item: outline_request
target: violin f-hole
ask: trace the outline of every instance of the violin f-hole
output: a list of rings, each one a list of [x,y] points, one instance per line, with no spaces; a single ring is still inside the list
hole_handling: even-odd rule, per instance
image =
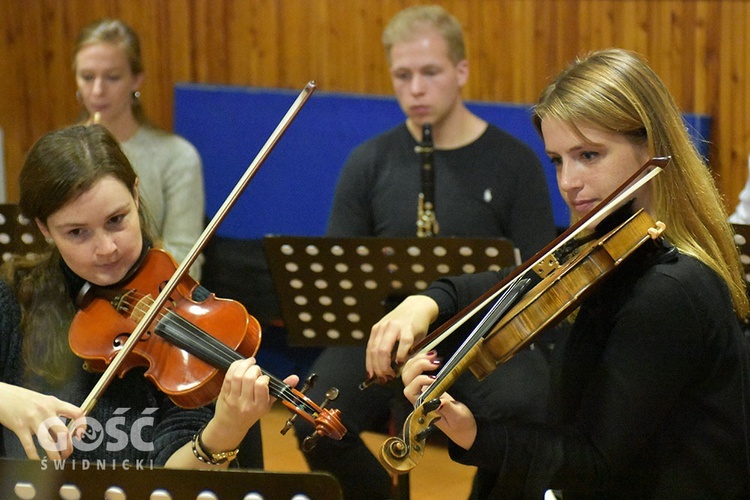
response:
[[[112,344],[114,349],[120,349],[125,343],[131,334],[127,331],[115,336]],[[141,337],[140,341],[143,342],[148,340],[151,336],[151,330],[147,330]]]

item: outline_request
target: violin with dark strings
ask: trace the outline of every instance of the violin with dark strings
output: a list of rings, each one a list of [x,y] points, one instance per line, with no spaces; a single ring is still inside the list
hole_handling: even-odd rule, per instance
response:
[[[92,287],[84,291],[84,300],[72,323],[69,334],[70,349],[85,361],[91,370],[104,372],[81,407],[85,415],[89,413],[114,376],[122,376],[129,370],[138,366],[148,367],[145,374],[178,406],[193,408],[213,402],[219,394],[225,371],[233,361],[252,356],[258,351],[261,335],[259,324],[238,301],[217,298],[211,294],[199,301],[192,299],[198,283],[191,279],[187,272],[219,225],[314,89],[314,82],[309,82],[305,87],[235,187],[219,209],[182,263],[178,266],[168,253],[151,248],[134,276],[118,287]],[[335,387],[326,392],[326,401],[319,406],[304,396],[304,390],[298,391],[264,371],[270,377],[269,392],[294,413],[289,421],[299,416],[310,422],[316,429],[305,441],[303,449],[310,450],[322,435],[340,440],[346,432],[337,409],[325,409],[327,403],[338,395]],[[288,421],[282,433],[287,432],[291,425]]]
[[[260,347],[262,333],[258,322],[238,301],[216,297],[211,294],[199,301],[193,298],[199,285],[188,274],[178,285],[156,319],[141,337],[120,367],[117,375],[122,376],[132,368],[146,367],[145,375],[177,405],[184,408],[197,408],[213,402],[220,392],[225,372],[232,362],[255,355]],[[74,353],[84,361],[90,371],[103,372],[130,336],[135,326],[153,306],[153,299],[178,267],[171,255],[161,249],[150,249],[132,278],[117,287],[86,286],[79,298],[81,308],[74,318],[69,333],[69,342]],[[269,377],[269,392],[295,414],[308,421],[316,430],[303,443],[303,449],[310,450],[321,435],[340,440],[347,431],[340,421],[339,410],[324,410],[328,403],[336,398],[338,391],[330,388],[324,402],[318,405],[297,390],[261,368],[262,373]]]
[[[670,157],[655,157],[646,162],[619,187],[587,214],[521,265],[514,269],[502,280],[454,316],[436,328],[409,349],[407,359],[417,354],[422,354],[434,349],[463,325],[498,298],[515,280],[527,278],[537,282],[567,262],[571,252],[583,240],[582,235],[591,233],[596,225],[617,207],[624,203],[631,193],[657,175],[669,162]],[[375,376],[360,382],[359,389],[364,390],[374,384],[384,383]],[[391,363],[391,367],[398,377],[402,366],[395,361],[395,348]]]

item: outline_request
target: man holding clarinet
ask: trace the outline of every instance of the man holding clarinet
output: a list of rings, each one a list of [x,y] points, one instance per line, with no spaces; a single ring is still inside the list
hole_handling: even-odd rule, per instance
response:
[[[407,118],[402,124],[358,146],[350,155],[338,181],[326,236],[337,237],[381,236],[391,237],[439,236],[509,238],[525,260],[553,240],[556,234],[548,188],[540,160],[527,145],[472,113],[464,104],[461,93],[470,73],[460,23],[440,6],[416,6],[401,11],[388,24],[382,36],[396,98]],[[305,456],[312,470],[331,472],[341,483],[345,498],[393,498],[391,478],[360,438],[361,431],[382,431],[396,404],[405,416],[410,412],[400,379],[361,390],[357,386],[368,377],[365,366],[366,345],[326,347],[310,370],[319,376],[316,385],[308,393],[311,397],[333,385],[341,390],[333,406],[340,408],[348,431],[343,440],[322,442]],[[532,420],[544,417],[548,387],[547,361],[540,349],[526,349],[480,383],[469,374],[457,381],[452,392],[460,392],[474,412],[510,417],[515,415]],[[447,358],[462,339],[456,337],[439,348],[440,356]],[[496,474],[479,469],[474,487],[481,488],[483,474],[494,480]],[[463,338],[473,325],[467,325],[466,331],[452,335]]]

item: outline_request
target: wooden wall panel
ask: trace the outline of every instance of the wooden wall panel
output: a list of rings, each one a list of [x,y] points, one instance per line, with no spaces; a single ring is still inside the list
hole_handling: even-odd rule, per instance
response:
[[[79,112],[71,66],[74,37],[82,26],[104,16],[121,17],[141,34],[146,72],[142,101],[154,123],[171,128],[173,84],[180,81],[299,89],[313,78],[321,90],[390,94],[391,87],[380,39],[385,22],[402,7],[422,2],[411,0],[70,0],[0,0],[0,124],[5,134],[5,159],[9,200],[17,201],[16,179],[26,151],[45,131],[74,122]],[[437,0],[459,18],[465,27],[471,74],[465,93],[467,99],[532,103],[552,77],[579,53],[617,45],[643,53],[663,78],[684,111],[710,114],[714,119],[710,162],[731,210],[747,176],[747,158],[750,151],[750,38],[750,3],[732,0]]]

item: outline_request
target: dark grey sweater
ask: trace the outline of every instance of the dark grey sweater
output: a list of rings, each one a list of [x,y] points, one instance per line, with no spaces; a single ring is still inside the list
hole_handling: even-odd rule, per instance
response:
[[[556,235],[548,187],[543,169],[537,156],[529,147],[509,134],[490,124],[484,134],[467,146],[451,150],[435,150],[434,155],[435,189],[435,212],[440,228],[439,236],[502,237],[510,239],[520,251],[524,260],[549,243]],[[326,235],[343,237],[360,236],[403,237],[416,236],[417,205],[418,195],[421,191],[420,156],[413,151],[417,144],[404,123],[357,147],[350,156],[339,177]]]
[[[185,410],[176,406],[150,382],[143,377],[143,369],[134,369],[122,379],[115,378],[94,407],[89,416],[91,420],[87,437],[68,460],[105,460],[111,466],[113,460],[122,463],[127,460],[132,467],[139,461],[144,466],[163,465],[172,453],[189,441],[198,429],[211,418],[213,410],[209,407],[193,410]],[[18,386],[32,386],[39,392],[50,394],[73,404],[80,405],[94,386],[99,376],[80,369],[74,378],[61,387],[45,386],[43,382],[26,380],[21,359],[22,338],[19,330],[20,308],[9,286],[0,280],[0,381]],[[3,427],[0,441],[3,456],[11,458],[26,458],[25,453],[16,435]]]

